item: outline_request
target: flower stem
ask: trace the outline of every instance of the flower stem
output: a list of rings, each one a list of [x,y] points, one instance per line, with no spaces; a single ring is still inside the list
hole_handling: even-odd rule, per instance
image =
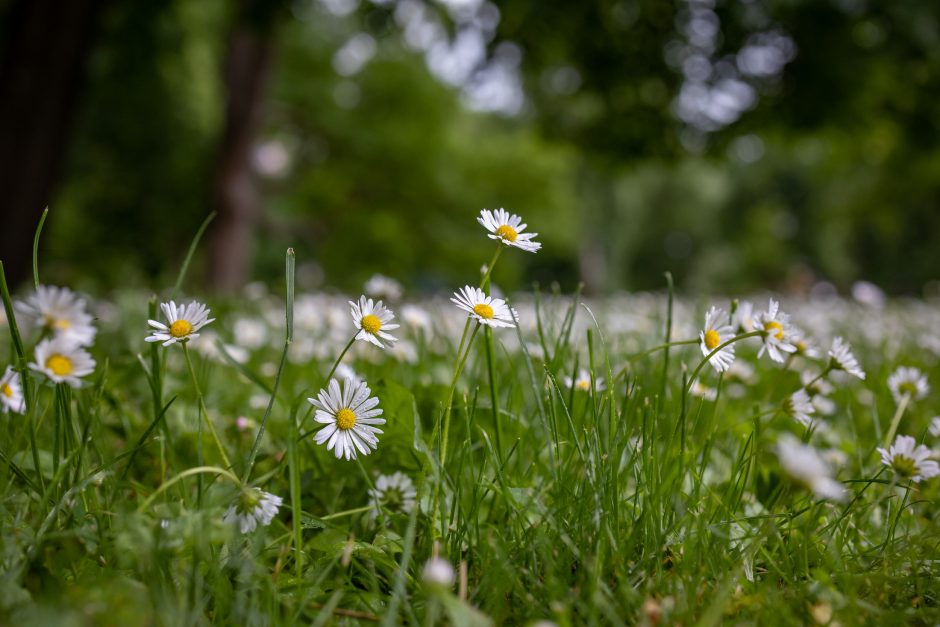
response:
[[[356,339],[355,333],[353,336],[345,346],[333,365],[326,378],[326,383],[328,384],[339,365],[342,359],[354,343]]]
[[[196,392],[199,409],[201,414],[220,453],[223,462],[226,468],[232,468],[231,463],[224,449],[213,424],[208,414],[202,393],[201,392],[192,362],[188,349],[187,342],[182,342],[181,344],[189,372]]]
[[[488,288],[492,272],[504,246],[501,241],[498,241],[496,250],[491,260],[487,266],[486,272],[481,280],[480,287],[484,291]]]
[[[238,486],[242,485],[238,477],[227,470],[222,468],[210,466],[198,466],[200,467],[191,468],[170,479],[165,482],[138,507],[138,512],[142,512],[150,506],[156,498],[170,487],[181,480],[194,475],[199,475],[207,473],[213,473],[224,477],[230,480]]]
[[[911,394],[904,394],[898,406],[890,424],[884,443],[885,447],[889,447],[897,431],[901,419],[911,399]]]

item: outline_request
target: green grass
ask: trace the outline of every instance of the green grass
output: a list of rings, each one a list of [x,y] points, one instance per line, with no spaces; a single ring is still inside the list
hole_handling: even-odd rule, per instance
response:
[[[893,303],[880,312],[840,302],[783,304],[825,347],[835,334],[849,339],[869,377],[837,379],[834,415],[823,417],[824,427],[809,431],[779,409],[800,386],[800,370],[820,371],[828,360],[796,357],[783,366],[756,356],[759,337],[740,340],[737,359],[755,367],[753,378],[720,377],[705,363],[699,378],[719,394],[714,402],[686,393],[703,356],[696,343],[643,353],[665,341],[696,339],[706,303],[644,295],[582,304],[579,295],[533,294],[515,296],[521,328],[460,334],[465,319],[444,299],[422,303],[433,317],[431,329],[404,326],[395,332],[414,354],[355,342],[346,359],[378,396],[388,422],[375,452],[352,461],[338,460],[311,436],[317,426],[306,398],[316,394],[353,331],[343,297],[293,294],[293,252],[285,286],[268,286],[272,293],[209,303],[217,321],[186,351],[143,342],[158,301],[130,292],[97,303],[99,336],[91,351],[99,364],[80,389],[52,385],[24,367],[40,334],[18,335],[15,325],[2,350],[27,378],[28,412],[3,415],[0,482],[0,618],[10,625],[397,624],[520,625],[546,619],[557,624],[805,624],[831,616],[833,624],[933,624],[940,621],[936,584],[940,566],[936,478],[916,484],[895,477],[876,455],[897,407],[885,382],[897,365],[917,365],[936,382],[939,356],[920,344],[940,327],[937,304]],[[783,476],[773,447],[786,432],[845,458],[836,475],[849,492],[844,504],[819,500]],[[245,536],[221,518],[244,482],[284,498],[274,522]],[[417,485],[418,505],[409,513],[370,514],[369,487],[398,470]],[[897,430],[936,446],[926,427],[939,410],[934,393],[908,404]],[[423,564],[434,554],[447,558],[461,574],[452,589],[423,582]],[[577,391],[563,384],[581,368],[607,383],[603,391]],[[238,317],[254,322],[267,337],[256,347],[235,331]]]

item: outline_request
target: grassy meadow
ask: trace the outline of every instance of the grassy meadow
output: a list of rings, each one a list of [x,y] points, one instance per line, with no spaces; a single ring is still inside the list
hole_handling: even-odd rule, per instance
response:
[[[294,267],[305,260],[304,250],[287,251],[283,284],[249,284],[235,297],[217,298],[191,289],[184,262],[176,285],[153,286],[155,295],[123,290],[106,297],[44,286],[39,262],[33,284],[10,295],[4,280],[0,462],[0,622],[12,625],[510,625],[937,624],[940,567],[937,463],[940,405],[932,388],[940,374],[940,308],[936,302],[869,299],[865,304],[832,296],[805,300],[746,295],[691,299],[672,294],[667,277],[662,292],[587,299],[546,286],[504,296],[499,290],[500,270],[539,250],[516,221],[492,213],[480,221],[478,267],[469,267],[461,294],[414,298],[391,279],[375,277],[360,294],[294,291]]]

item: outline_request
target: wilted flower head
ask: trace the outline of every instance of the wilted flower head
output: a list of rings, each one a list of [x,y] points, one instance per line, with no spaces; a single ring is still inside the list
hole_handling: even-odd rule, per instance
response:
[[[246,534],[255,530],[258,525],[268,526],[277,514],[282,502],[281,498],[257,488],[244,488],[235,503],[229,507],[223,517],[223,521],[229,523],[237,523],[242,534]]]
[[[926,376],[917,367],[907,367],[901,366],[888,378],[888,386],[896,402],[900,403],[905,396],[910,400],[920,400],[924,398],[929,391],[929,387]]]
[[[882,463],[890,467],[901,477],[917,482],[940,474],[940,469],[937,462],[931,459],[932,451],[924,445],[916,445],[916,441],[912,436],[898,435],[894,443],[887,449],[881,448],[877,449],[881,457]]]
[[[535,233],[522,233],[528,225],[521,223],[521,217],[511,214],[502,209],[492,211],[484,209],[476,220],[490,232],[489,238],[500,241],[504,244],[522,249],[528,252],[536,252],[541,248],[541,244],[531,240],[539,234]]]
[[[829,366],[833,370],[840,370],[858,378],[864,380],[866,376],[864,372],[861,368],[848,343],[843,341],[841,337],[836,337],[833,341],[832,346],[828,353],[830,360]]]
[[[803,444],[791,436],[785,435],[777,443],[776,452],[782,468],[790,478],[820,498],[843,502],[847,495],[841,483],[833,479],[830,467],[820,456],[814,448]]]
[[[25,325],[30,328],[39,327],[57,339],[61,339],[79,346],[90,346],[94,341],[97,332],[93,324],[93,317],[87,313],[85,300],[79,297],[68,288],[62,287],[41,285],[36,288],[36,293],[27,297],[25,301],[15,302],[15,310],[23,316]]]
[[[187,342],[199,336],[198,331],[216,319],[208,317],[210,310],[204,305],[193,300],[187,305],[178,305],[172,300],[168,303],[161,303],[160,307],[167,321],[167,325],[155,320],[148,320],[148,324],[152,327],[152,334],[144,339],[148,342],[162,342],[163,347],[176,343],[182,343]]]

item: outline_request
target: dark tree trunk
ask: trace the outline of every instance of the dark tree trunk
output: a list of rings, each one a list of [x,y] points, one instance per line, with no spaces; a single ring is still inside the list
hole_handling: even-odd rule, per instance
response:
[[[224,76],[227,96],[225,126],[218,153],[218,163],[213,184],[213,202],[217,215],[209,240],[209,282],[216,290],[230,291],[240,288],[248,278],[255,228],[262,212],[256,179],[252,169],[251,158],[255,137],[262,119],[265,92],[271,72],[273,49],[273,27],[279,3],[268,0],[242,0],[239,4],[238,13],[230,36]]]
[[[0,40],[6,41],[0,60],[0,253],[9,281],[14,284],[27,278],[30,266],[32,234],[43,208],[49,204],[66,150],[70,130],[85,79],[84,65],[95,36],[105,0],[17,0],[9,8],[4,20],[7,32],[0,34]]]

